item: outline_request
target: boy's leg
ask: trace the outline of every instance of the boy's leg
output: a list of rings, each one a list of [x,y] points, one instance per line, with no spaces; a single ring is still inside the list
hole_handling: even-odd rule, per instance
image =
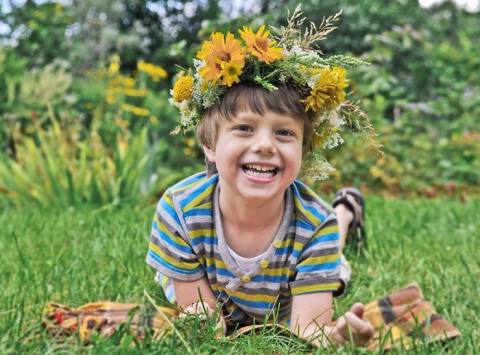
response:
[[[354,217],[353,213],[343,204],[338,204],[335,208],[336,213],[339,226],[340,244],[340,250],[343,251],[343,250],[348,233],[349,227]]]
[[[338,191],[332,204],[335,209],[339,226],[340,244],[342,252],[346,244],[353,246],[357,252],[361,251],[366,245],[366,238],[364,226],[365,212],[365,206],[363,196],[359,190],[351,187],[347,187]]]
[[[346,243],[356,242],[357,251],[365,246],[364,219],[364,201],[360,191],[354,188],[344,188],[337,192],[333,205],[336,213],[339,226],[340,245],[340,249],[342,253],[340,271],[340,277],[343,283],[343,287],[346,288],[351,278],[352,270],[350,264],[343,254],[343,252]]]
[[[348,233],[350,223],[353,221],[354,216],[352,212],[343,204],[338,204],[335,208],[336,213],[339,226],[340,244],[340,250],[343,251],[343,250]],[[351,274],[352,272],[350,264],[342,252],[341,260],[340,273],[340,277],[344,285],[343,287],[346,288],[351,278]]]

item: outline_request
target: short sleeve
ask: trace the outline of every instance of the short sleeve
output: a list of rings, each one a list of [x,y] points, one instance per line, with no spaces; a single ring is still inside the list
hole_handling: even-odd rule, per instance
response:
[[[339,238],[338,223],[335,214],[331,213],[316,230],[308,243],[306,243],[298,259],[296,267],[296,275],[294,281],[290,282],[290,287],[292,295],[297,295],[318,292],[332,292],[335,296],[342,287],[340,276],[341,254],[339,250]]]
[[[174,197],[168,190],[158,203],[153,220],[149,248],[146,259],[146,263],[162,274],[174,279],[185,281],[193,281],[201,278],[206,274],[193,250],[189,240],[182,214],[181,209],[175,206]]]

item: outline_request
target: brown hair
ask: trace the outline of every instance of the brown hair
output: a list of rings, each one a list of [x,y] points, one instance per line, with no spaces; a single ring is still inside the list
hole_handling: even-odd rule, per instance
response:
[[[305,111],[305,106],[300,102],[303,98],[299,92],[293,87],[288,87],[282,84],[277,85],[278,90],[270,91],[264,88],[260,85],[252,82],[244,82],[233,86],[222,96],[220,104],[213,106],[205,111],[196,132],[199,143],[208,147],[215,149],[218,131],[222,119],[231,120],[239,111],[249,109],[255,113],[263,115],[268,111],[290,116],[295,119],[301,120],[304,124],[303,141],[303,156],[311,149],[312,125],[312,113]],[[215,165],[206,159],[208,175],[216,173]]]

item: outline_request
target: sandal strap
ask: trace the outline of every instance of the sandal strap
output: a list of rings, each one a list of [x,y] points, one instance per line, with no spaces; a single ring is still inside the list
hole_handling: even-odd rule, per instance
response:
[[[352,187],[348,187],[342,189],[338,191],[332,205],[334,208],[339,205],[343,204],[351,211],[354,216],[353,220],[349,226],[349,232],[355,232],[356,228],[364,229],[364,204],[365,206],[363,197],[361,193],[358,189]]]

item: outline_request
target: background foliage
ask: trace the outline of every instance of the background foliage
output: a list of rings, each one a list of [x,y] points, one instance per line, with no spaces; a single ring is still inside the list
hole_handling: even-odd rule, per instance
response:
[[[177,112],[166,102],[178,67],[188,67],[202,42],[213,31],[232,31],[244,24],[280,26],[284,23],[288,9],[292,10],[296,5],[280,0],[253,0],[241,3],[225,1],[168,1],[122,0],[57,2],[53,1],[39,2],[28,0],[20,4],[14,1],[3,1],[0,16],[2,42],[0,46],[0,204],[17,206],[32,203],[64,206],[82,203],[100,204],[152,201],[173,181],[203,168],[203,157],[193,138],[169,135],[177,123]],[[309,21],[320,23],[323,17],[343,10],[339,27],[326,41],[319,44],[326,56],[348,52],[369,61],[371,65],[350,71],[352,100],[360,100],[379,134],[378,142],[384,145],[382,156],[368,149],[358,134],[348,135],[347,143],[329,154],[329,159],[337,169],[328,181],[311,183],[315,188],[329,194],[342,185],[355,185],[373,193],[394,196],[419,196],[434,197],[442,194],[461,199],[480,192],[480,131],[477,125],[480,112],[480,42],[479,13],[462,10],[448,0],[427,10],[414,1],[400,1],[308,0],[301,3]]]

